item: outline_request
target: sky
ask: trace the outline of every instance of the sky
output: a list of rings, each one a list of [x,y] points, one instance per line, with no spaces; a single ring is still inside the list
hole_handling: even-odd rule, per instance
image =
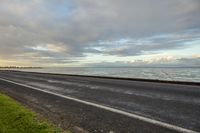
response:
[[[196,66],[200,67],[200,0],[1,0],[0,5],[0,66],[29,66],[76,67],[87,66],[91,67],[108,66],[182,66]]]

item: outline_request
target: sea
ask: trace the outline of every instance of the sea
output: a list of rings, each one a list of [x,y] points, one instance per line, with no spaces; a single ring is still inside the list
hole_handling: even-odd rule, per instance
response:
[[[155,67],[157,68],[149,67],[150,68],[144,67],[117,67],[55,67],[44,67],[46,68],[34,69],[19,69],[22,71],[36,72],[49,73],[67,74],[80,75],[85,75],[114,77],[132,78],[149,79],[163,80],[172,81],[179,81],[196,82],[200,82],[200,68],[179,68],[181,67],[173,68],[162,68],[164,67],[159,68]]]

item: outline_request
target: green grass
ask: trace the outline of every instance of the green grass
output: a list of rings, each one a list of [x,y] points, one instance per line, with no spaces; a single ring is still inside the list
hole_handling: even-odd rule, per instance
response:
[[[46,122],[43,120],[39,120],[36,114],[28,109],[27,109],[12,99],[5,95],[0,93],[0,133],[60,133],[61,131],[60,129],[56,128],[47,122]]]

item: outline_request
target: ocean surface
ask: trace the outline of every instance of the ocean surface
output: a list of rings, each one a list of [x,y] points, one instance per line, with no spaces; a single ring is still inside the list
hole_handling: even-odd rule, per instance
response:
[[[61,68],[52,68],[32,69],[22,69],[22,71],[40,72],[49,73],[71,74],[82,75],[89,75],[100,76],[119,77],[136,78],[149,79],[167,80],[172,81],[183,81],[196,82],[200,82],[200,68],[120,68],[102,68],[82,67],[75,67],[71,68],[67,67],[63,68],[65,67]]]

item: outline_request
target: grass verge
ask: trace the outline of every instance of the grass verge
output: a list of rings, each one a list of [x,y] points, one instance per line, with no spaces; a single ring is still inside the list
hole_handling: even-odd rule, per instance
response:
[[[36,114],[37,113],[35,113],[24,107],[9,97],[1,93],[0,94],[0,133],[58,133],[62,132],[60,129],[56,128],[47,122],[46,122],[43,120],[39,120]]]

